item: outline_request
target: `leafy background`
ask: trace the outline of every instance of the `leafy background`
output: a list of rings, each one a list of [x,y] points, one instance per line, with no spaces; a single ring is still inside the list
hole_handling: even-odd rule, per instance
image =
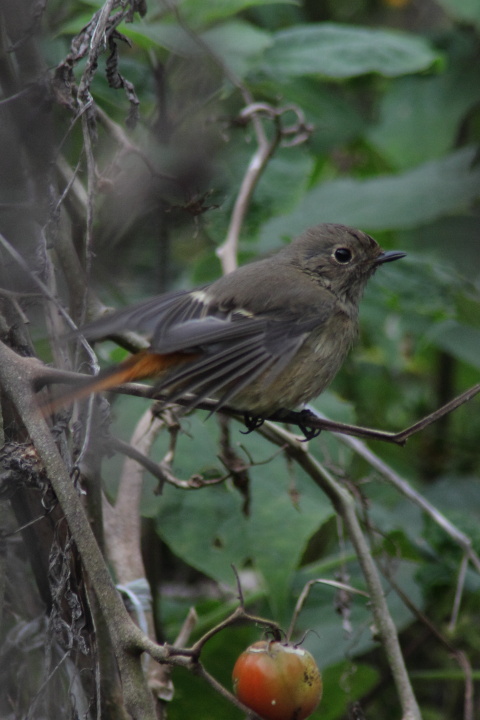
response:
[[[139,123],[126,131],[141,153],[119,153],[101,124],[95,152],[101,176],[94,217],[93,284],[104,302],[119,306],[157,292],[209,281],[221,272],[215,251],[224,239],[239,186],[255,148],[253,131],[237,121],[243,105],[239,84],[258,102],[299,106],[314,129],[306,144],[278,148],[256,188],[241,237],[241,262],[272,251],[310,225],[326,221],[347,223],[373,234],[384,247],[406,250],[407,259],[383,268],[370,283],[362,303],[360,341],[330,389],[316,406],[336,419],[392,430],[403,428],[477,382],[480,365],[480,170],[478,151],[480,132],[480,10],[476,0],[382,0],[278,2],[255,0],[181,0],[178,13],[162,3],[149,2],[146,16],[119,28],[131,44],[119,42],[120,71],[134,86],[140,101]],[[158,627],[169,642],[175,637],[191,604],[199,614],[198,634],[224,617],[236,605],[232,564],[240,571],[249,608],[288,626],[298,594],[309,579],[343,577],[356,587],[365,588],[357,562],[328,501],[308,479],[255,433],[243,438],[233,425],[233,440],[250,468],[250,513],[245,515],[241,492],[230,483],[187,493],[171,487],[155,496],[155,481],[146,477],[142,513],[145,519],[145,554],[154,589]],[[479,576],[468,571],[457,622],[449,625],[463,552],[436,525],[383,480],[352,450],[325,433],[309,445],[312,452],[355,490],[375,556],[412,604],[457,649],[465,652],[479,680]],[[387,664],[372,632],[368,602],[356,595],[341,616],[334,588],[316,584],[299,619],[296,634],[313,653],[324,674],[325,697],[314,719],[342,720],[350,703],[360,698],[366,717],[400,717]],[[409,441],[405,450],[372,442],[371,448],[469,536],[480,552],[479,415],[475,400]],[[389,601],[425,719],[457,720],[463,715],[463,676],[445,645],[386,582]],[[218,458],[218,424],[197,412],[187,418],[176,456],[175,471],[180,477],[224,472]],[[54,68],[67,54],[71,40],[102,2],[48,2],[42,20],[41,49],[46,65]],[[241,715],[190,673],[174,671],[176,694],[169,710],[171,720],[192,715],[199,720]],[[227,687],[236,655],[261,633],[258,628],[241,628],[216,635],[205,650],[205,665]],[[92,87],[97,105],[124,129],[129,109],[126,95],[107,86],[103,57]],[[82,160],[80,127],[69,127],[69,110],[56,106],[54,130],[70,167]],[[119,398],[113,406],[114,432],[128,440],[145,406],[139,399]],[[105,461],[102,479],[113,497],[119,470],[119,457]],[[21,225],[5,220],[6,230],[24,252]],[[107,344],[98,350],[102,363],[121,358],[119,349]],[[51,360],[40,328],[34,330],[40,355]],[[152,456],[161,460],[167,443],[160,437]],[[84,218],[73,220],[73,235],[84,232]],[[5,171],[1,179],[3,196],[10,191]]]

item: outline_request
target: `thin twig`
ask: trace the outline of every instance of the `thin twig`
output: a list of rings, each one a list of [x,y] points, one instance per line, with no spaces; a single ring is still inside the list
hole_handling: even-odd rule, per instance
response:
[[[412,502],[430,517],[447,534],[461,547],[478,572],[480,572],[480,558],[473,548],[471,539],[451,522],[447,517],[436,508],[420,493],[415,490],[412,486],[360,440],[355,437],[350,437],[345,434],[333,433],[338,440],[347,446],[364,459],[407,499]],[[469,394],[467,390],[461,397]]]
[[[249,720],[264,720],[259,715],[239,701],[232,693],[226,690],[205,668],[201,663],[197,663],[194,669],[196,674],[203,679],[219,694],[248,716]]]
[[[280,628],[278,624],[274,622],[264,618],[252,615],[246,611],[243,606],[239,606],[232,614],[213,628],[205,633],[190,649],[191,656],[195,658],[199,657],[204,646],[211,638],[226,628],[246,623],[254,624],[264,628],[268,628],[274,635],[276,639],[282,637]]]
[[[224,243],[217,248],[216,253],[221,262],[223,273],[226,274],[236,269],[237,265],[237,251],[240,232],[255,188],[269,160],[280,142],[281,136],[277,131],[270,141],[262,134],[257,133],[257,140],[258,146],[249,163],[236,198],[227,233]]]
[[[458,618],[463,592],[465,588],[465,583],[468,566],[469,557],[467,553],[462,558],[458,573],[456,588],[452,612],[449,624],[449,630],[452,634],[455,629]]]
[[[85,267],[85,273],[87,281],[83,295],[83,301],[82,322],[85,322],[86,304],[93,252],[93,232],[94,210],[94,200],[96,192],[96,164],[93,152],[92,141],[92,131],[90,121],[86,112],[82,116],[83,145],[87,160],[87,205],[86,222],[85,245],[84,259]]]
[[[463,720],[474,720],[474,688],[472,668],[470,663],[467,657],[463,651],[457,651],[455,654],[456,659],[463,671],[465,679],[464,706],[464,713]]]
[[[253,102],[243,109],[239,116],[240,121],[255,120],[254,127],[257,144],[257,149],[251,159],[242,181],[234,206],[228,229],[226,238],[223,244],[217,248],[216,254],[220,258],[224,275],[236,269],[237,263],[237,251],[241,229],[254,191],[264,170],[283,138],[293,136],[293,140],[288,141],[291,145],[306,141],[313,129],[308,126],[300,109],[292,105],[276,108],[265,103]],[[266,115],[273,124],[273,135],[271,139],[267,137],[260,119],[262,115]],[[295,112],[297,119],[297,123],[290,125],[283,125],[283,116],[289,112]]]
[[[2,234],[0,234],[0,243],[15,260],[28,276],[31,281],[39,288],[43,296],[53,302],[55,306],[71,330],[77,331],[77,326],[58,300],[50,292],[48,288],[40,279],[36,274],[32,272],[23,258]],[[93,369],[97,372],[99,368],[96,359],[96,357],[86,339],[80,335],[79,338],[89,357]]]
[[[318,578],[307,582],[297,600],[289,627],[286,634],[287,641],[290,642],[298,617],[301,612],[310,592],[314,585],[319,584],[325,585],[339,589],[349,593],[361,595],[369,599],[369,594],[363,591],[344,583],[328,579]]]
[[[441,407],[405,429],[398,432],[392,432],[358,426],[352,424],[336,422],[328,419],[310,406],[300,412],[282,410],[265,419],[296,424],[314,430],[325,430],[367,439],[374,439],[403,446],[410,437],[437,421],[472,399],[480,392],[480,383],[473,386]]]
[[[465,683],[464,702],[464,711],[463,720],[473,720],[473,681],[471,664],[463,651],[456,648],[438,629],[411,600],[410,598],[397,583],[385,566],[379,565],[382,572],[393,589],[412,614],[421,623],[425,625],[432,634],[446,649],[451,654],[462,670]]]
[[[118,438],[111,436],[109,443],[111,449],[115,450],[139,463],[158,480],[161,488],[164,483],[168,483],[180,489],[187,490],[196,490],[204,487],[223,483],[229,477],[227,475],[216,478],[205,479],[201,475],[195,474],[186,480],[179,479],[172,473],[168,466],[163,463],[157,463],[141,452],[130,444]]]

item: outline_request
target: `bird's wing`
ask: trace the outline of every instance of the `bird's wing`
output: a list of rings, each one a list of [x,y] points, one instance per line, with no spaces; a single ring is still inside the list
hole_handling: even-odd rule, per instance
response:
[[[168,374],[157,386],[158,392],[167,389],[169,400],[174,400],[189,392],[194,393],[196,397],[196,402],[207,396],[221,397],[220,404],[224,404],[230,398],[238,394],[242,388],[253,382],[258,376],[266,373],[265,386],[269,386],[302,345],[306,335],[305,328],[289,335],[284,335],[280,344],[269,343],[269,323],[261,320],[245,318],[236,322],[220,321],[216,330],[214,342],[197,346],[205,351],[191,361],[172,370]]]
[[[310,330],[321,325],[328,312],[326,307],[316,308],[306,307],[304,312],[290,312],[288,299],[283,299],[287,310],[282,314],[273,309],[258,315],[235,304],[217,302],[207,287],[188,292],[173,293],[153,298],[93,323],[84,329],[85,336],[91,340],[115,334],[128,329],[147,333],[151,343],[150,352],[159,354],[180,353],[191,354],[192,359],[171,369],[156,386],[159,392],[166,390],[169,399],[174,400],[187,393],[195,393],[197,403],[206,396],[219,397],[222,405],[261,375],[265,375],[265,385],[269,385],[288,364],[301,346]]]
[[[196,318],[191,311],[184,314],[190,318],[181,322],[173,306],[166,313],[163,326],[156,332],[152,344],[152,350],[159,353],[184,352],[195,353],[195,357],[189,362],[173,369],[157,386],[159,392],[167,390],[169,399],[174,400],[189,392],[195,394],[197,403],[206,396],[220,397],[219,405],[224,404],[260,376],[264,376],[265,387],[272,383],[282,370],[286,367],[302,345],[310,330],[322,323],[322,319],[316,314],[310,313],[307,318],[279,317],[274,313],[256,316],[237,309],[228,312],[212,303],[208,306],[206,316],[204,307]]]
[[[145,334],[151,338],[162,318],[169,310],[177,311],[183,307],[193,310],[196,303],[192,302],[191,293],[187,291],[178,291],[154,297],[109,314],[81,328],[82,333],[88,340],[96,340],[110,337],[125,331],[134,331]]]

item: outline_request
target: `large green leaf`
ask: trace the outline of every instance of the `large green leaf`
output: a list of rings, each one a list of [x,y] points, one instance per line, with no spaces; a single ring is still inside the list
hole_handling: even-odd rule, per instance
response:
[[[120,25],[119,30],[135,44],[144,49],[163,49],[181,55],[187,56],[201,52],[199,45],[181,26],[173,22],[136,22]]]
[[[379,122],[371,128],[368,137],[387,160],[397,168],[407,168],[437,157],[450,150],[454,145],[458,131],[459,124],[469,109],[480,100],[480,85],[477,81],[477,69],[471,62],[471,56],[468,52],[468,57],[452,65],[446,73],[432,77],[405,77],[393,82],[381,101]]]
[[[397,175],[383,176],[365,180],[347,178],[324,183],[309,191],[289,216],[275,218],[263,225],[260,242],[263,250],[277,246],[281,237],[290,238],[309,226],[322,222],[338,222],[371,230],[406,229],[428,223],[440,217],[466,209],[475,200],[480,197],[480,167],[474,165],[476,149],[465,148],[440,159],[425,163],[419,167]]]
[[[249,547],[257,568],[262,574],[268,590],[270,603],[274,616],[285,622],[289,620],[284,615],[291,590],[291,580],[305,549],[308,540],[334,513],[331,504],[317,486],[297,472],[294,473],[295,505],[290,493],[292,477],[283,460],[278,463],[270,462],[266,465],[252,469],[252,508],[251,519],[247,525]]]
[[[194,28],[227,18],[251,7],[274,4],[298,4],[297,0],[208,0],[208,2],[199,2],[199,0],[182,0],[180,4],[180,11],[189,24]]]
[[[198,35],[198,40],[179,25],[173,22],[160,22],[123,24],[120,29],[133,43],[145,49],[162,49],[183,56],[194,57],[205,52],[205,45],[210,48],[213,56],[221,60],[222,64],[239,77],[243,77],[247,72],[259,62],[262,55],[272,42],[270,34],[246,22],[238,20],[232,20],[209,29]]]
[[[216,57],[221,59],[224,66],[238,77],[243,78],[251,68],[257,65],[263,52],[271,45],[272,41],[270,34],[248,23],[238,20],[232,20],[207,30],[202,36],[202,40],[209,46]]]
[[[333,513],[333,509],[319,489],[301,475],[298,479],[298,504],[294,505],[289,493],[290,475],[282,458],[276,457],[251,469],[251,510],[247,517],[242,511],[243,497],[228,483],[193,491],[182,491],[167,486],[161,498],[152,499],[151,494],[144,504],[144,514],[156,515],[158,533],[175,554],[191,565],[219,582],[233,585],[232,563],[240,569],[247,560],[262,574],[275,617],[281,617],[285,610],[291,579],[311,535],[318,530]],[[216,462],[212,430],[216,430],[215,419],[203,424],[198,413],[190,419],[189,437],[181,436],[177,453],[176,471],[183,477],[200,470],[203,462]],[[271,458],[271,447],[258,437],[251,434],[248,440],[248,450],[257,461]],[[232,432],[238,433],[238,426],[233,426]]]
[[[444,217],[430,224],[417,229],[403,232],[399,234],[399,246],[408,248],[414,245],[430,253],[433,251],[438,258],[454,267],[464,276],[474,280],[478,278],[480,266],[480,218],[473,213],[459,216]]]
[[[334,79],[348,78],[370,73],[375,73],[391,77],[427,70],[439,62],[439,56],[423,38],[394,31],[373,29],[329,23],[296,26],[279,32],[274,35],[274,45],[265,53],[265,69],[274,76],[291,77],[306,75],[319,75]]]
[[[363,697],[379,682],[379,674],[377,670],[368,665],[356,663],[347,660],[334,666],[322,670],[324,689],[324,693],[320,707],[312,716],[311,720],[339,720],[348,716],[349,709],[354,701]],[[349,683],[344,683],[347,676]],[[320,663],[322,659],[318,658]]]
[[[480,330],[477,328],[469,327],[453,320],[449,320],[434,327],[430,334],[430,339],[439,347],[448,352],[458,359],[468,363],[477,368],[480,368]]]
[[[451,17],[461,22],[471,22],[480,25],[480,3],[476,0],[438,0],[438,2],[446,11]]]

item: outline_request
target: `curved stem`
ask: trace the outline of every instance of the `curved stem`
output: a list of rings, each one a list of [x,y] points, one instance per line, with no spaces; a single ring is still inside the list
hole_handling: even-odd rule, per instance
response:
[[[315,458],[307,452],[305,446],[288,432],[276,426],[266,425],[260,429],[260,433],[276,444],[284,446],[286,454],[298,463],[309,476],[325,493],[330,499],[335,509],[342,518],[355,551],[364,576],[372,604],[372,614],[388,660],[403,711],[403,720],[421,720],[421,713],[410,682],[401,650],[395,625],[389,611],[378,570],[372,558],[370,548],[361,528],[357,514],[354,499]]]

